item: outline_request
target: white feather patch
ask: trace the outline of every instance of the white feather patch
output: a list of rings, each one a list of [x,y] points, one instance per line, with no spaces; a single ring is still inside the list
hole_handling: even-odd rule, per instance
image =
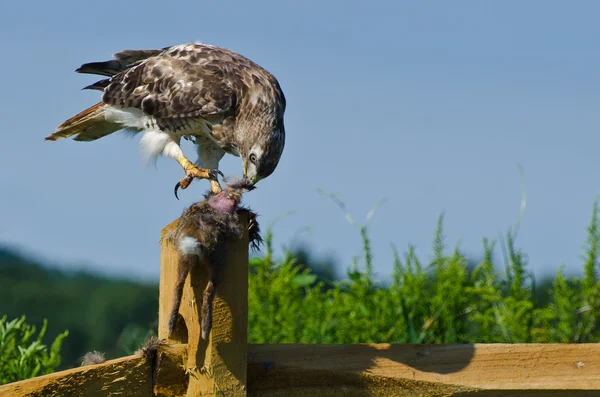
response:
[[[158,156],[163,155],[167,157],[176,158],[184,154],[179,144],[180,138],[159,130],[148,130],[144,132],[140,141],[140,148],[146,163],[147,163],[151,160],[156,160]]]
[[[147,121],[147,117],[140,109],[134,108],[119,108],[111,106],[107,106],[105,109],[105,119],[110,122],[121,124],[125,127],[130,128],[134,128],[142,130],[145,126]]]

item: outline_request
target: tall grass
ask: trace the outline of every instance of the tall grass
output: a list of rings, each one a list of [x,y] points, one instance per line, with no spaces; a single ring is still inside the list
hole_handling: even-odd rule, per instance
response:
[[[444,242],[443,213],[439,218],[432,245],[432,259],[426,262],[418,257],[412,245],[400,254],[395,246],[390,247],[394,254],[394,269],[389,286],[380,285],[372,276],[373,265],[367,224],[359,225],[346,213],[346,217],[362,236],[363,250],[362,261],[357,261],[347,272],[347,280],[325,283],[288,253],[276,261],[272,247],[272,232],[268,229],[265,235],[265,255],[261,258],[253,258],[250,263],[249,314],[249,343],[368,343],[379,342],[402,343],[516,343],[549,342],[571,343],[600,341],[597,313],[600,309],[600,294],[598,282],[598,269],[600,257],[600,230],[597,200],[593,206],[583,258],[583,277],[578,279],[566,279],[561,266],[544,299],[538,299],[535,280],[528,268],[526,256],[515,244],[516,230],[509,230],[501,241],[482,240],[483,259],[473,268],[458,246],[448,250]],[[505,263],[501,266],[494,262],[494,253],[498,247],[504,253]],[[336,201],[344,211],[343,203]]]
[[[51,373],[59,366],[61,361],[60,352],[64,338],[69,334],[67,330],[56,337],[50,346],[45,345],[42,341],[47,329],[47,323],[45,319],[42,328],[35,337],[36,327],[25,322],[25,316],[8,321],[7,316],[2,316],[0,320],[0,385]]]

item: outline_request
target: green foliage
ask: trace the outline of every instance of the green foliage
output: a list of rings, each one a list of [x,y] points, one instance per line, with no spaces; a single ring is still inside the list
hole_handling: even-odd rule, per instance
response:
[[[433,238],[431,255],[421,256],[412,244],[402,253],[393,244],[394,271],[385,284],[375,280],[373,274],[374,265],[368,223],[374,211],[370,212],[362,226],[349,216],[342,202],[334,198],[362,240],[362,255],[354,260],[342,280],[336,280],[320,265],[316,272],[307,252],[286,252],[278,259],[272,248],[273,235],[269,228],[264,234],[265,246],[262,256],[252,258],[250,262],[249,291],[249,343],[509,343],[542,342],[574,343],[599,341],[600,286],[598,282],[600,255],[600,225],[598,202],[594,203],[582,262],[583,277],[568,279],[561,269],[553,280],[537,284],[528,268],[527,256],[516,244],[516,231],[510,230],[498,241],[483,239],[483,257],[476,264],[462,252],[458,244],[451,249],[446,245],[443,226],[444,213],[439,218]],[[38,370],[35,364],[14,371],[29,376],[78,365],[81,355],[92,350],[103,351],[108,359],[130,354],[150,336],[157,333],[158,284],[144,284],[83,273],[53,271],[0,248],[0,312],[15,317],[25,313],[30,322],[42,326],[38,344],[30,349],[35,352],[44,337],[52,348]],[[0,375],[9,362],[20,362],[5,357],[6,348],[0,351]],[[69,330],[68,343],[64,343],[60,362],[58,356],[64,328]],[[499,250],[504,261],[500,263],[495,259]],[[45,317],[50,321],[46,332]]]
[[[8,322],[6,315],[0,318],[0,385],[30,378],[41,375],[52,373],[60,364],[60,352],[63,340],[68,334],[68,330],[56,336],[48,352],[48,347],[41,342],[47,330],[47,323],[45,319],[41,329],[35,338],[36,326],[25,323],[25,316]]]
[[[26,314],[28,322],[41,328],[47,317],[48,323],[44,340],[47,345],[67,328],[70,334],[61,351],[62,359],[57,369],[60,370],[79,365],[82,355],[92,350],[99,350],[106,354],[107,359],[128,355],[142,343],[149,329],[155,329],[158,315],[158,287],[156,283],[148,284],[97,275],[79,271],[62,271],[38,264],[28,258],[0,248],[0,316],[7,315],[10,319]]]
[[[346,219],[359,230],[363,245],[363,263],[356,261],[347,272],[347,278],[326,286],[290,253],[275,261],[272,248],[272,234],[269,229],[265,235],[266,248],[264,258],[252,258],[249,297],[249,343],[256,343],[515,343],[549,342],[568,343],[600,341],[600,332],[596,313],[600,312],[600,288],[597,275],[600,257],[600,223],[598,217],[598,203],[594,203],[587,239],[583,278],[569,280],[563,274],[561,268],[549,289],[537,290],[535,280],[528,268],[526,256],[516,245],[514,231],[508,231],[500,246],[505,258],[504,271],[494,260],[496,242],[483,238],[483,259],[473,268],[458,246],[449,252],[444,242],[443,213],[439,218],[432,246],[433,257],[427,262],[418,257],[415,248],[411,245],[401,256],[393,244],[394,270],[389,285],[378,284],[371,275],[373,267],[370,242],[366,225],[359,226],[346,212]],[[333,196],[337,204],[345,211],[343,204]]]

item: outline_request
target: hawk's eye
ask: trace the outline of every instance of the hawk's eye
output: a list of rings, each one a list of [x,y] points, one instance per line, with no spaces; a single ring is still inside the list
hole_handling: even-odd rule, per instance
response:
[[[251,154],[249,157],[249,159],[252,163],[256,163],[257,159],[256,155],[255,154]]]

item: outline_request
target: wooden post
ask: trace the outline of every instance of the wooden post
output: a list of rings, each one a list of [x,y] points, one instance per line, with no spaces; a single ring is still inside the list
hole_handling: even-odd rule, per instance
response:
[[[186,369],[189,374],[189,384],[186,397],[207,396],[245,397],[247,381],[247,358],[248,285],[249,237],[247,231],[240,240],[229,242],[227,248],[227,257],[222,279],[213,302],[213,326],[207,342],[201,339],[201,323],[200,314],[203,292],[207,282],[207,269],[203,266],[199,266],[192,270],[185,283],[179,314],[184,321],[179,320],[173,336],[168,339],[167,332],[167,324],[177,276],[177,265],[179,254],[175,247],[163,236],[178,225],[177,219],[162,230],[161,237],[161,254],[158,338],[167,339],[169,343],[187,343],[188,348]],[[241,213],[240,220],[244,226],[248,225],[248,213]]]

